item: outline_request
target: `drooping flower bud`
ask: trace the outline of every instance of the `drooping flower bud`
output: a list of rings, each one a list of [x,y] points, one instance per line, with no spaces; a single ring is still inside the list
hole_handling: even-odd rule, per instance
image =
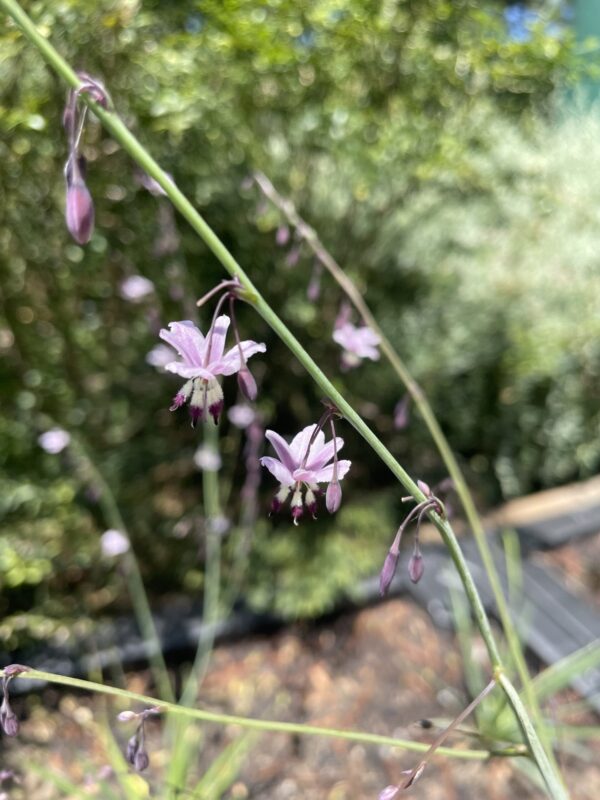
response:
[[[136,753],[133,761],[133,765],[136,771],[141,772],[148,768],[149,764],[149,757],[145,749],[141,746]]]
[[[127,744],[126,751],[126,759],[130,764],[134,764],[135,757],[138,751],[139,747],[139,743],[138,734],[136,733],[129,739]]]
[[[419,549],[416,547],[409,561],[408,568],[408,573],[411,581],[416,584],[420,581],[424,572],[424,559]]]
[[[326,492],[326,507],[329,513],[333,514],[337,512],[341,504],[342,496],[342,492],[340,484],[338,480],[333,480],[328,484]]]
[[[66,172],[66,209],[65,213],[67,227],[72,236],[78,244],[83,245],[90,241],[94,228],[94,210],[93,201],[85,183],[82,174],[77,158],[71,158],[67,165]]]
[[[409,409],[410,401],[410,396],[406,393],[397,403],[394,410],[394,426],[396,430],[403,430],[408,427],[410,419],[410,413]]]
[[[391,549],[386,556],[383,567],[380,574],[380,592],[381,596],[385,596],[388,591],[395,574],[398,562],[399,554],[398,552],[393,552]]]
[[[243,366],[238,373],[237,379],[239,388],[241,393],[247,400],[252,402],[255,401],[258,393],[256,381],[247,366]]]
[[[9,704],[7,697],[6,696],[0,708],[0,724],[5,734],[10,737],[13,737],[17,735],[19,731],[19,720]]]

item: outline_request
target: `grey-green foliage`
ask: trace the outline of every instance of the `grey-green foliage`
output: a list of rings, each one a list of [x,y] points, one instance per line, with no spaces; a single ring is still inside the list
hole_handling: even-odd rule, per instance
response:
[[[338,353],[330,338],[340,294],[327,282],[317,307],[305,300],[311,262],[304,250],[296,269],[287,269],[272,236],[279,220],[242,181],[257,166],[292,196],[338,258],[364,288],[375,311],[429,390],[455,445],[465,457],[494,464],[508,492],[593,469],[595,450],[584,458],[562,447],[560,469],[544,466],[559,433],[540,445],[536,436],[547,419],[567,442],[570,428],[589,424],[576,378],[581,350],[572,359],[568,407],[553,376],[540,399],[536,383],[502,411],[510,438],[498,433],[498,400],[521,377],[531,345],[510,334],[516,349],[504,355],[506,305],[473,293],[454,259],[443,261],[470,232],[481,238],[484,213],[506,221],[505,199],[517,184],[524,204],[534,204],[546,178],[525,172],[519,163],[505,170],[492,131],[524,127],[572,67],[570,37],[549,35],[542,20],[526,43],[508,40],[499,4],[440,0],[392,3],[223,0],[171,3],[131,0],[42,0],[30,6],[32,16],[70,62],[105,81],[120,113],[189,195],[328,372],[338,373]],[[35,486],[43,497],[59,493],[50,516],[70,523],[58,527],[50,559],[46,544],[46,516],[28,505],[19,516],[31,544],[55,576],[65,574],[76,550],[81,561],[81,586],[104,584],[108,562],[94,574],[99,534],[109,524],[94,501],[95,488],[67,457],[41,457],[36,436],[51,423],[76,432],[110,483],[143,561],[144,576],[155,591],[197,585],[196,540],[170,536],[181,518],[197,512],[201,496],[191,457],[198,442],[181,413],[172,415],[166,410],[177,383],[144,362],[162,323],[190,316],[190,302],[223,277],[219,267],[189,230],[171,218],[164,204],[140,188],[132,164],[92,120],[85,132],[83,150],[88,159],[88,183],[96,204],[97,232],[84,250],[69,240],[63,222],[65,141],[60,121],[66,90],[14,27],[0,23],[0,378],[4,390],[0,419],[0,477],[7,495]],[[319,396],[279,343],[250,312],[240,310],[243,335],[268,342],[268,359],[255,359],[262,384],[260,407],[273,428],[288,436],[319,416]],[[389,370],[373,363],[338,379],[382,431],[390,436],[390,412],[401,391]],[[60,616],[61,583],[51,583],[49,571],[40,574],[36,599],[2,587],[0,610],[5,616],[32,606]],[[438,461],[420,425],[389,441],[414,473],[438,470]],[[343,430],[356,487],[379,488],[391,478],[350,433]],[[334,530],[323,525],[322,574],[336,573],[336,591],[356,580],[356,570],[342,560],[325,545]],[[122,300],[119,282],[137,272],[155,281],[156,294],[137,305]],[[0,520],[6,558],[19,559],[13,514]],[[225,466],[231,470],[239,461],[239,441],[224,428]],[[112,592],[93,595],[99,611],[114,600]],[[330,590],[315,597],[311,610],[331,602]],[[496,248],[481,248],[481,258],[498,259]],[[454,394],[461,362],[464,391]],[[291,559],[304,577],[301,551]],[[480,485],[494,488],[492,471]],[[57,602],[49,612],[48,590]],[[543,469],[530,456],[540,452]],[[227,514],[236,513],[236,493]],[[519,479],[506,482],[507,469]],[[237,468],[234,486],[244,478]]]

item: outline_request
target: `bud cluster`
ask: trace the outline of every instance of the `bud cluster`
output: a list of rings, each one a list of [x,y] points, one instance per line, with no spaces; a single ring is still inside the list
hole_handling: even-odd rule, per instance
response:
[[[410,579],[413,583],[418,583],[424,572],[424,562],[419,543],[420,526],[425,515],[430,512],[436,513],[446,518],[445,508],[440,498],[436,496],[424,481],[418,480],[417,484],[425,498],[412,509],[400,526],[386,557],[380,576],[380,592],[383,597],[388,591],[396,571],[400,553],[400,545],[403,532],[411,522],[416,520],[416,531],[413,550],[408,566],[408,572]],[[402,498],[403,502],[408,502],[413,500],[412,496]]]
[[[125,753],[127,761],[133,766],[136,771],[141,772],[147,769],[150,763],[148,754],[145,743],[145,724],[148,717],[160,714],[161,710],[159,707],[153,707],[138,713],[131,711],[123,711],[117,717],[118,721],[123,722],[129,722],[134,720],[138,720],[138,726],[134,735],[130,737],[127,744]]]

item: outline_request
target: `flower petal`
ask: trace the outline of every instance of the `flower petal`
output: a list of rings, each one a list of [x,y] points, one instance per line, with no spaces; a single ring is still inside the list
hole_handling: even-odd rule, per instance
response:
[[[178,361],[174,361],[165,365],[164,369],[169,372],[179,375],[184,378],[189,379],[199,377],[208,380],[215,380],[215,375],[210,371],[201,366],[187,365],[183,362]]]
[[[290,445],[290,449],[297,465],[299,465],[303,460],[306,453],[309,441],[316,427],[317,427],[315,423],[306,427],[294,437]],[[319,435],[323,432],[319,432],[311,448],[311,452],[319,440]],[[321,441],[325,439],[323,434],[323,438]]]
[[[290,447],[286,441],[280,435],[273,431],[267,429],[265,436],[275,450],[280,460],[291,473],[298,465],[294,458]]]
[[[266,456],[260,459],[261,464],[268,469],[278,482],[284,486],[291,486],[295,483],[290,472],[281,462],[274,458]]]
[[[191,321],[169,322],[169,330],[161,329],[158,335],[176,350],[187,366],[195,365],[198,366],[202,365],[205,345],[203,336],[199,329]]]
[[[211,329],[208,333],[206,339],[207,343],[210,342],[210,352],[207,359],[207,363],[210,364],[221,360],[224,350],[227,332],[230,324],[230,318],[226,315],[221,315],[215,321]]]
[[[311,449],[309,457],[305,468],[313,470],[320,470],[333,458],[334,450],[333,440],[332,440],[326,444],[322,444],[320,448],[317,447],[318,436],[317,440]],[[336,437],[336,447],[338,454],[344,445],[344,440],[340,437]]]
[[[330,483],[333,479],[333,464],[332,464],[314,473],[314,480],[318,483]],[[337,476],[339,480],[343,479],[351,466],[351,462],[348,460],[339,460],[337,467]]]
[[[210,367],[218,374],[226,376],[231,375],[239,371],[242,365],[240,360],[239,349],[237,345],[229,350],[218,362],[211,363]],[[246,361],[253,355],[257,353],[264,353],[267,346],[263,343],[259,343],[249,340],[245,340],[240,343],[244,357]]]

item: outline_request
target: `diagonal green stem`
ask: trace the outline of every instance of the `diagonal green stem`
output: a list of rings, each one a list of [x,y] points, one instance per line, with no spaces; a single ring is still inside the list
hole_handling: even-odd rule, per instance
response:
[[[92,483],[100,489],[98,503],[104,515],[106,523],[123,534],[129,540],[129,549],[121,558],[126,585],[132,602],[136,618],[141,630],[155,682],[161,696],[168,700],[175,700],[166,664],[163,657],[160,639],[155,624],[137,559],[133,551],[130,536],[109,483],[94,462],[80,439],[72,435],[70,446],[80,460]]]
[[[530,711],[535,720],[538,732],[543,739],[550,758],[554,762],[551,746],[521,645],[486,537],[482,522],[465,478],[445,435],[425,394],[384,332],[354,282],[327,249],[314,229],[301,217],[292,201],[282,196],[267,176],[257,171],[253,176],[261,191],[286,218],[289,224],[293,226],[324,267],[338,284],[364,321],[380,338],[381,349],[418,409],[448,471],[460,499],[479,551],[490,585],[511,656],[522,684]]]
[[[243,298],[251,303],[311,376],[317,385],[376,453],[405,488],[419,503],[426,498],[416,484],[391,453],[338,391],[258,291],[237,261],[185,196],[115,113],[103,109],[84,94],[81,99],[91,107],[104,126],[131,157],[161,186],[172,203],[206,244],[230,275],[237,278],[243,286]],[[455,535],[449,522],[431,511],[430,518],[437,527],[457,569],[493,665],[501,674],[502,668],[499,653],[486,612]],[[559,772],[550,764],[536,732],[522,703],[513,701],[518,695],[507,677],[503,676],[502,686],[521,725],[524,735],[552,798],[556,800],[567,800],[568,796]],[[36,46],[61,77],[73,88],[80,86],[80,80],[69,65],[48,41],[42,36],[16,0],[0,0],[0,5],[21,28],[26,37]],[[509,685],[513,691],[509,694]]]
[[[369,744],[390,746],[410,751],[423,753],[429,751],[429,745],[423,743],[352,730],[327,728],[314,725],[269,720],[218,713],[162,701],[152,697],[127,690],[90,681],[37,670],[29,670],[14,677],[13,680],[33,680],[66,686],[76,689],[119,698],[149,707],[157,707],[167,713],[200,721],[225,725],[237,724],[241,727],[256,730],[343,739]],[[445,755],[467,760],[485,760],[492,756],[524,756],[523,746],[516,746],[497,750],[479,750],[442,747],[437,751]],[[5,673],[0,670],[0,677]]]

